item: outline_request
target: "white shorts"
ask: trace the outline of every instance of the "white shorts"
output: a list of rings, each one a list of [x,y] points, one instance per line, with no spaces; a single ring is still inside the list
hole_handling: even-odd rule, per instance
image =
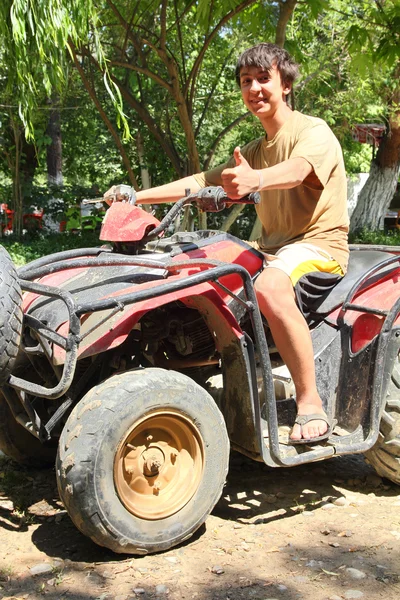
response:
[[[326,251],[312,244],[304,243],[297,243],[285,246],[279,249],[275,255],[265,254],[266,258],[266,263],[265,268],[276,268],[286,273],[292,281],[293,287],[301,277],[308,273],[318,271],[343,275],[343,271],[338,262]]]

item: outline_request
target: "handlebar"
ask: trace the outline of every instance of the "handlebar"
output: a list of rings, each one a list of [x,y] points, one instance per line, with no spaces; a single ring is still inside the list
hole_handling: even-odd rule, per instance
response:
[[[260,204],[260,194],[256,192],[251,193],[239,199],[233,199],[229,198],[223,188],[219,186],[210,186],[201,189],[196,192],[192,193],[188,189],[185,197],[180,199],[186,203],[195,202],[200,210],[204,212],[219,212],[226,208],[227,204]],[[114,186],[114,194],[110,197],[114,201],[120,201],[132,204],[136,204],[136,195],[134,189],[126,185]],[[94,204],[105,201],[104,196],[99,198],[87,199],[82,200],[82,205],[90,204]]]
[[[224,189],[218,186],[209,187],[203,188],[196,192],[191,194],[188,194],[185,199],[195,201],[199,209],[205,212],[218,212],[223,210],[227,204],[260,204],[260,194],[256,192],[251,193],[239,199],[232,199],[228,197]]]
[[[128,185],[124,184],[120,184],[112,187],[109,191],[109,195],[106,201],[105,196],[99,198],[87,199],[83,199],[81,203],[84,205],[90,204],[94,204],[100,202],[105,202],[108,200],[114,202],[127,202],[133,205],[136,203],[136,193],[134,188]]]
[[[257,191],[238,199],[232,199],[228,197],[224,189],[219,186],[210,186],[191,193],[188,188],[185,196],[177,201],[162,220],[159,225],[150,232],[143,241],[146,242],[154,239],[168,228],[182,209],[192,203],[196,203],[197,207],[204,212],[219,212],[225,209],[228,204],[253,204],[255,205],[260,203],[260,195]],[[112,188],[113,193],[110,196],[114,202],[119,201],[126,202],[133,205],[136,201],[136,196],[135,191],[132,187],[125,185],[119,185]],[[106,200],[104,198],[86,199],[82,200],[82,204],[90,204]]]
[[[157,227],[150,232],[143,241],[147,242],[157,238],[163,232],[168,228],[183,208],[188,205],[195,202],[200,210],[204,212],[218,212],[223,210],[228,203],[247,204],[260,204],[260,194],[255,192],[236,200],[229,198],[223,188],[219,186],[213,186],[200,189],[193,194],[187,189],[187,195],[176,202]]]

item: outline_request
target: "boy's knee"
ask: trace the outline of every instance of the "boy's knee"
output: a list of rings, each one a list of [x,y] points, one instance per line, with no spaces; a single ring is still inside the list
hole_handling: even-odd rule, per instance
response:
[[[256,280],[254,286],[257,293],[265,293],[271,296],[278,297],[283,294],[286,296],[294,295],[293,287],[289,276],[284,272],[278,269],[265,269]]]
[[[267,311],[271,311],[275,313],[279,312],[295,302],[294,290],[290,279],[285,272],[276,269],[266,269],[257,279],[254,286],[260,307],[263,312]]]

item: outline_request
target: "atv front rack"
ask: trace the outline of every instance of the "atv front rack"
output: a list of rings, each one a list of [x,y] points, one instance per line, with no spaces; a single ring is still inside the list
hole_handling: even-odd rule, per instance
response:
[[[179,262],[160,262],[135,257],[119,256],[107,252],[103,255],[87,258],[89,252],[85,249],[75,253],[73,260],[68,252],[57,256],[67,260],[39,260],[20,270],[22,289],[37,294],[61,299],[67,307],[69,315],[69,331],[66,338],[47,328],[45,324],[29,315],[25,315],[25,323],[32,329],[37,331],[43,339],[65,349],[66,357],[61,377],[56,387],[50,389],[14,376],[9,377],[8,385],[21,392],[55,400],[66,393],[72,381],[77,361],[79,345],[83,338],[80,332],[80,316],[109,309],[116,311],[122,310],[125,306],[195,286],[207,282],[211,282],[230,295],[248,311],[252,327],[262,374],[269,443],[268,448],[263,439],[260,403],[254,381],[249,383],[251,398],[252,417],[260,454],[265,463],[271,466],[291,466],[307,463],[334,455],[366,451],[377,439],[382,408],[382,369],[386,362],[394,324],[400,311],[400,298],[389,311],[372,310],[377,314],[386,316],[378,340],[376,362],[374,371],[369,430],[362,441],[357,431],[343,437],[331,436],[326,446],[308,446],[304,452],[290,456],[282,450],[279,441],[277,407],[268,348],[251,276],[245,268],[239,265],[201,259]],[[163,282],[152,287],[85,304],[76,304],[70,292],[30,281],[65,268],[75,268],[103,265],[131,265],[166,270],[170,275],[188,267],[205,269],[182,279]],[[356,310],[367,312],[366,308],[352,303],[353,299],[361,288],[379,270],[400,261],[400,256],[394,256],[371,269],[356,282],[345,301],[343,311]],[[244,300],[221,284],[219,279],[228,275],[239,275],[243,283]],[[253,349],[251,340],[245,340],[249,350],[249,359],[251,363]],[[92,250],[91,255],[103,254],[103,249]],[[25,348],[28,353],[36,348]]]
[[[25,323],[38,332],[41,337],[63,348],[66,354],[62,375],[56,387],[50,389],[11,375],[7,384],[18,390],[49,399],[57,399],[67,392],[71,384],[77,361],[79,344],[88,334],[82,336],[80,332],[80,316],[111,309],[115,311],[108,315],[107,320],[116,312],[122,310],[125,306],[175,292],[207,282],[213,282],[243,305],[250,312],[258,310],[256,299],[250,276],[246,270],[239,265],[231,265],[218,261],[211,261],[203,259],[168,263],[111,254],[87,258],[87,252],[81,250],[79,255],[75,255],[73,260],[69,259],[67,253],[61,258],[66,260],[53,261],[49,264],[36,262],[29,268],[22,268],[19,274],[23,274],[20,284],[22,290],[62,300],[68,309],[69,319],[69,331],[66,337],[58,334],[46,326],[46,324],[34,318],[28,314],[24,315]],[[65,269],[110,266],[121,266],[121,265],[165,270],[172,274],[185,268],[204,268],[205,270],[189,276],[184,279],[166,282],[149,288],[84,304],[77,304],[70,293],[59,288],[30,281]],[[244,301],[217,280],[235,273],[242,278],[248,301]],[[260,330],[258,336],[262,339],[262,322],[258,312]],[[34,352],[36,348],[23,348],[27,353]]]

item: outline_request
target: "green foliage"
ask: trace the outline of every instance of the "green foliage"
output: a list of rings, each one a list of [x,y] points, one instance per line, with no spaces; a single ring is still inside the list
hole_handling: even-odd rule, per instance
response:
[[[341,141],[346,169],[347,174],[351,176],[352,174],[365,173],[369,172],[372,155],[372,146],[366,144],[362,144],[353,140],[352,139],[349,133],[341,137]]]
[[[325,10],[329,10],[329,1],[327,0],[308,0],[308,5],[311,12],[312,18],[317,19],[321,12]]]
[[[73,187],[78,186],[89,188],[95,185],[99,191],[104,191],[117,182],[123,183],[126,177],[121,164],[121,156],[106,127],[100,117],[96,108],[82,87],[82,82],[74,69],[69,75],[63,102],[64,110],[61,110],[62,126],[63,160],[63,170],[65,182]],[[100,78],[97,83],[98,95],[111,120],[114,113],[112,102],[102,84],[102,80]],[[133,155],[134,145],[130,142],[124,145],[132,157],[132,164],[137,162]],[[42,160],[41,169],[42,177],[46,176],[45,170],[46,164]],[[130,126],[133,132],[136,127],[136,123],[130,119]]]
[[[391,230],[387,232],[380,230],[376,231],[372,231],[364,229],[364,230],[357,232],[351,233],[349,237],[350,243],[355,244],[383,245],[392,246],[400,246],[400,231],[396,230]]]
[[[28,213],[37,208],[43,208],[45,212],[55,217],[59,209],[58,207],[53,215],[52,210],[52,204],[56,198],[62,210],[65,208],[78,204],[85,198],[92,198],[98,195],[98,189],[88,186],[70,185],[66,184],[60,187],[53,185],[30,184],[26,186],[25,193],[26,200],[24,206],[24,212]],[[0,185],[0,203],[6,203],[10,206],[10,199],[12,191],[10,184],[4,183]]]
[[[33,138],[34,122],[33,117],[39,96],[51,96],[55,90],[61,93],[67,78],[68,64],[66,50],[74,46],[78,47],[90,37],[91,46],[104,70],[104,84],[118,112],[119,117],[125,124],[125,135],[128,129],[122,111],[119,91],[109,77],[99,33],[99,14],[93,0],[14,0],[3,0],[0,4],[0,45],[5,63],[8,67],[7,96],[19,105],[19,115],[25,126],[27,138]]]
[[[346,2],[345,9],[350,15],[353,21],[347,32],[346,40],[349,51],[357,58],[358,64],[370,68],[372,64],[378,62],[386,68],[393,68],[400,58],[400,5],[398,0],[390,0],[370,2],[360,0],[352,3],[351,8]]]
[[[40,234],[33,237],[25,236],[23,241],[16,240],[13,236],[3,237],[0,243],[6,248],[15,264],[20,266],[38,258],[66,250],[77,248],[96,247],[102,245],[99,241],[97,232],[84,231],[80,233],[68,233]]]
[[[305,11],[297,11],[289,26],[290,48],[300,64],[301,77],[295,88],[296,108],[307,114],[321,117],[328,122],[341,143],[344,153],[347,173],[368,172],[373,151],[370,146],[353,141],[351,135],[354,124],[361,123],[385,122],[388,115],[388,102],[398,81],[388,62],[378,60],[377,55],[380,40],[388,38],[392,35],[390,27],[382,24],[382,19],[376,24],[374,20],[375,15],[368,10],[375,2],[367,3],[360,0],[350,4],[342,0],[330,0],[329,9],[321,12],[316,20],[307,19]],[[385,13],[394,3],[388,2],[384,4]]]
[[[28,162],[27,145],[23,148],[21,159],[21,183],[25,205],[43,206],[54,194],[54,190],[45,190],[46,172],[45,152],[48,143],[46,98],[55,90],[59,91],[62,121],[64,189],[56,194],[68,206],[79,198],[99,195],[112,184],[128,182],[127,170],[122,165],[120,153],[69,58],[68,49],[74,50],[90,87],[116,131],[119,117],[115,112],[116,94],[123,93],[123,109],[134,139],[140,133],[145,154],[139,152],[134,140],[122,140],[122,147],[133,167],[134,175],[141,186],[141,168],[148,168],[152,185],[159,185],[200,168],[219,164],[227,159],[236,145],[242,145],[264,133],[256,119],[248,117],[230,130],[231,123],[245,112],[234,78],[234,65],[238,54],[247,47],[262,41],[274,41],[281,2],[242,0],[168,0],[163,3],[159,0],[99,0],[3,0],[0,7],[0,103],[8,106],[0,109],[0,137],[10,159],[16,151],[12,129],[19,117],[16,109],[7,107],[18,105],[21,117],[35,133],[37,166],[34,185],[24,170]],[[383,120],[388,115],[388,100],[399,83],[393,75],[399,54],[400,6],[398,0],[373,1],[312,0],[298,3],[288,23],[285,46],[300,63],[302,77],[295,90],[296,109],[326,119],[342,143],[348,174],[368,171],[372,148],[352,141],[351,132],[354,123]],[[232,230],[246,238],[253,221],[253,214],[245,209]],[[4,152],[0,153],[0,173],[14,177]],[[10,205],[11,189],[0,188],[0,194]],[[222,215],[209,217],[211,227],[218,224]],[[172,83],[183,93],[179,98]]]

